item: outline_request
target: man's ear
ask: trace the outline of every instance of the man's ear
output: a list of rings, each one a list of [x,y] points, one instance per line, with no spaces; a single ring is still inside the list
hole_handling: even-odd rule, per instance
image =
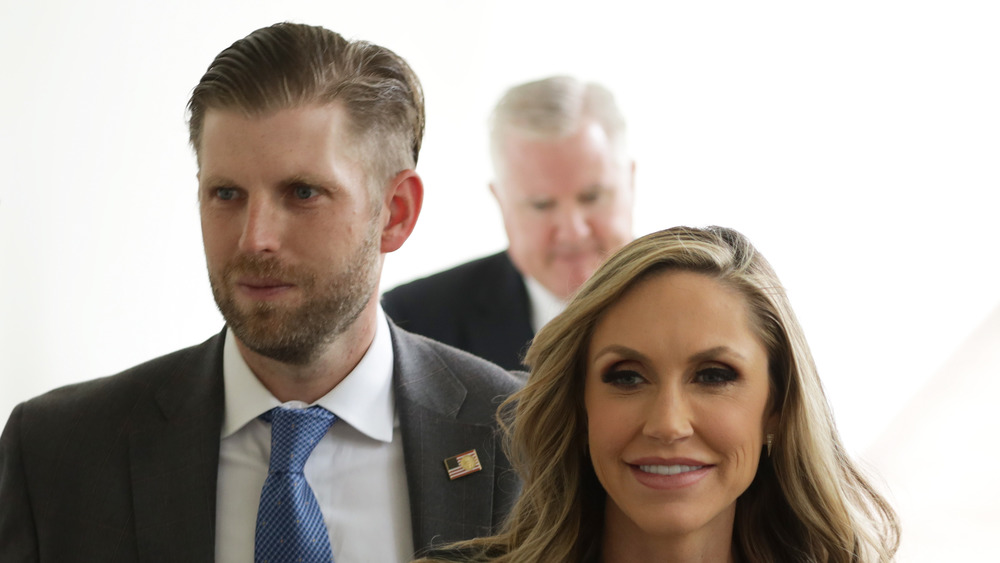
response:
[[[383,203],[388,213],[382,229],[380,251],[384,253],[392,252],[399,249],[411,234],[415,226],[422,206],[423,194],[423,186],[420,178],[415,171],[408,169],[399,173],[391,180],[391,184],[384,197]]]

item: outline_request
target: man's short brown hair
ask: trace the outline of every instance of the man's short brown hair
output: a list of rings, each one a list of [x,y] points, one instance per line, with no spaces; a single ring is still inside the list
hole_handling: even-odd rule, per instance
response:
[[[237,111],[249,116],[266,115],[275,111],[315,104],[342,102],[351,119],[352,132],[360,144],[362,157],[372,186],[381,186],[398,172],[415,167],[424,129],[424,106],[422,88],[416,75],[404,60],[389,49],[364,41],[349,41],[339,34],[320,27],[285,22],[258,29],[221,52],[213,61],[195,88],[188,104],[190,141],[200,160],[200,145],[205,114],[210,108]]]

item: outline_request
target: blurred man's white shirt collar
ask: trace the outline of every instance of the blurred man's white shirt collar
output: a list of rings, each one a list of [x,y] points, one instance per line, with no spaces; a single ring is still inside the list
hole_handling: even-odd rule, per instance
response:
[[[539,282],[533,278],[527,276],[523,276],[529,299],[531,311],[531,322],[533,331],[536,333],[546,324],[565,309],[567,303],[548,290]]]

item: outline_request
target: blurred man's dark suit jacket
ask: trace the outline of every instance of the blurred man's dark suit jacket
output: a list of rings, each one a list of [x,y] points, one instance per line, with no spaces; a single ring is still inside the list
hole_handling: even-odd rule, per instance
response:
[[[213,560],[217,471],[224,403],[222,368],[223,332],[202,344],[158,358],[117,375],[58,389],[16,406],[0,438],[0,562],[208,562]],[[524,382],[518,377],[465,353],[390,326],[394,352],[394,391],[402,435],[415,548],[494,532],[515,499],[520,487],[502,450],[494,418],[498,403]],[[476,448],[483,470],[450,481],[443,460]]]
[[[522,363],[523,356],[534,335],[530,318],[530,304],[523,278],[505,251],[397,287],[385,293],[382,298],[383,309],[400,327],[466,351],[511,370],[525,369]]]

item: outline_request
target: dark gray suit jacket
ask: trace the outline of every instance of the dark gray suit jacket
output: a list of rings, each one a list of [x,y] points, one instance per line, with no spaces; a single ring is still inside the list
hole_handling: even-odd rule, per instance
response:
[[[213,562],[217,470],[224,403],[222,368],[223,333],[197,346],[169,354],[110,377],[60,388],[16,406],[0,438],[0,562]],[[394,386],[403,442],[415,549],[493,532],[515,500],[520,487],[500,446],[494,415],[500,401],[524,383],[517,377],[473,356],[390,326],[395,357]],[[442,460],[475,448],[483,465],[482,471],[450,481]]]
[[[522,362],[523,356],[534,334],[530,318],[530,303],[522,276],[514,266],[505,251],[393,288],[382,296],[382,305],[386,312],[400,327],[469,352],[510,370],[524,369]]]

